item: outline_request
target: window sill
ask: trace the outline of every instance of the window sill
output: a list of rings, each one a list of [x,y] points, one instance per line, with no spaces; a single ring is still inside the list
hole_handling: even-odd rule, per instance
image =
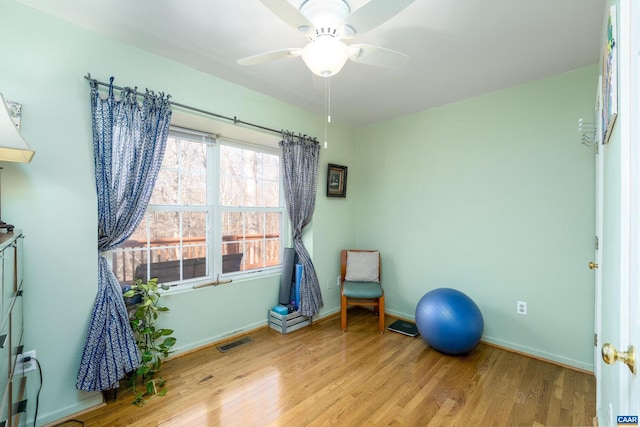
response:
[[[221,283],[215,286],[216,279],[210,277],[200,280],[192,280],[170,285],[169,289],[163,291],[163,295],[169,295],[200,290],[206,288],[222,286],[231,286],[234,284],[248,282],[253,280],[266,278],[276,276],[280,276],[282,268],[279,266],[248,272],[234,273],[230,273],[220,276],[219,279]],[[227,280],[232,280],[228,283],[223,283]]]

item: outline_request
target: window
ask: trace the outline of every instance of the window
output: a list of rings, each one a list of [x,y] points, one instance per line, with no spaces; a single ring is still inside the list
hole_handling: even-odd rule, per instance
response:
[[[238,270],[239,264],[242,270],[255,270],[279,264],[281,248],[280,240],[283,211],[281,204],[279,173],[279,157],[276,155],[228,145],[220,145],[220,203],[222,239],[223,273]]]
[[[279,156],[275,150],[236,142],[217,140],[209,135],[193,131],[171,128],[162,165],[144,219],[131,237],[112,253],[112,269],[120,283],[127,283],[137,278],[145,280],[156,276],[160,283],[173,285],[203,283],[214,280],[220,275],[255,273],[279,266],[281,257],[284,211],[283,197],[281,192]]]

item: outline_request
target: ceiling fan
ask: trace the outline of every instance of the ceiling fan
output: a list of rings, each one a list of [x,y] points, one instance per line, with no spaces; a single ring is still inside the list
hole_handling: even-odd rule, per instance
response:
[[[283,49],[264,53],[244,58],[236,62],[241,65],[254,65],[274,60],[301,57],[307,66],[313,73],[322,77],[329,77],[337,74],[348,60],[375,66],[392,67],[403,64],[409,58],[405,54],[379,46],[364,44],[345,44],[342,40],[351,39],[376,27],[389,19],[411,4],[415,0],[371,0],[353,12],[346,0],[304,0],[298,9],[286,0],[260,0],[267,8],[285,22],[308,37],[310,41],[305,47]]]

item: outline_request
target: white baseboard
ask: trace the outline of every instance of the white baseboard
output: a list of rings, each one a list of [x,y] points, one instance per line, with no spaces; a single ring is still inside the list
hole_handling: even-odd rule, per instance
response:
[[[38,415],[38,425],[42,425],[43,427],[47,427],[48,423],[56,423],[51,425],[56,425],[65,420],[94,409],[104,405],[104,400],[101,392],[90,393],[80,392],[87,394],[86,398],[78,401],[71,405],[46,413]],[[33,418],[34,414],[27,414],[32,417],[26,420],[26,425],[33,425],[34,421]]]
[[[494,337],[483,335],[482,341],[491,344],[510,350],[553,363],[557,363],[589,372],[594,372],[594,367],[593,362],[583,361],[578,360],[532,348]],[[411,315],[393,310],[386,309],[385,312],[393,316],[408,320],[415,321],[415,315]]]

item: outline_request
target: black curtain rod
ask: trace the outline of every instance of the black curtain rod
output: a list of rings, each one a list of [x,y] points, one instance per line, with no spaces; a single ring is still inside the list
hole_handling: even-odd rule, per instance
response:
[[[236,117],[229,117],[194,107],[172,101],[169,101],[171,105],[214,117],[220,119],[230,121],[237,125],[243,125],[282,135],[284,131],[271,128],[240,120]],[[89,72],[84,78],[102,86],[108,87],[110,86],[118,90],[122,90],[125,88],[108,83],[102,82],[92,78]],[[136,95],[141,96],[146,95],[135,90]]]

